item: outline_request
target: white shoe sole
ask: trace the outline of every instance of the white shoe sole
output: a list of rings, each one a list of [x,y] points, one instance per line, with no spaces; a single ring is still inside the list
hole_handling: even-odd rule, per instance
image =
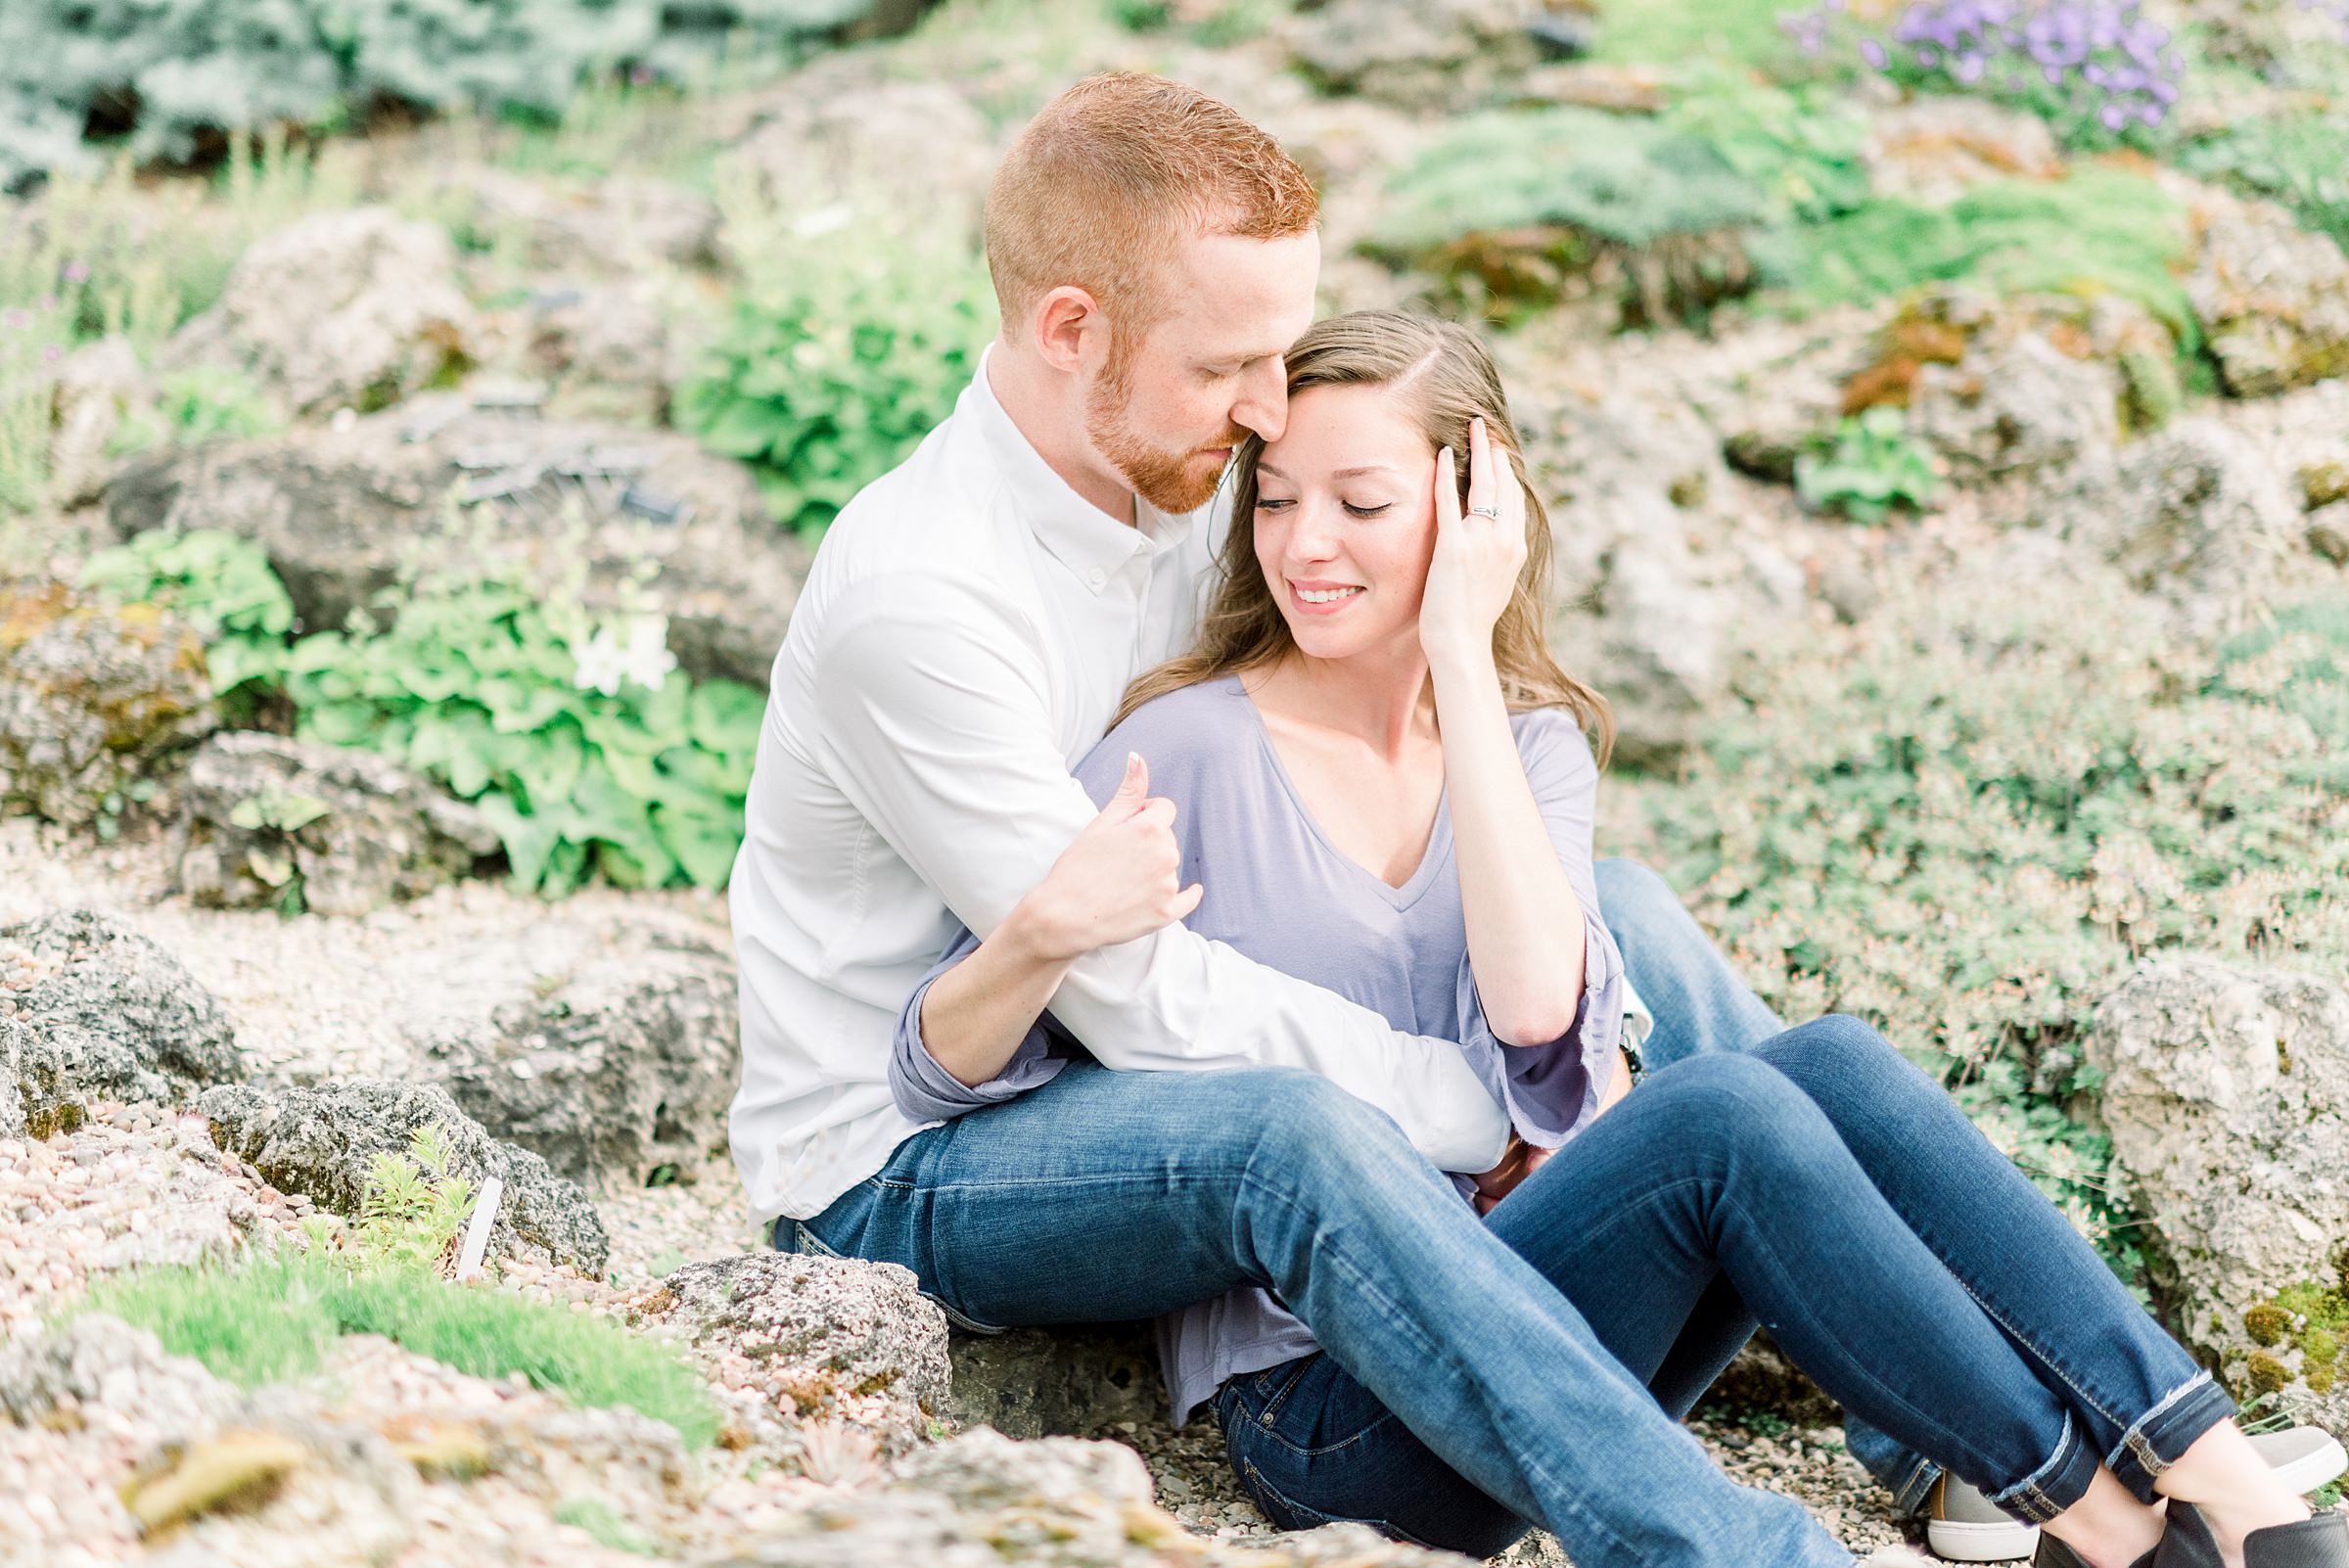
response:
[[[2349,1453],[2337,1440],[2328,1440],[2324,1446],[2276,1468],[2276,1476],[2295,1493],[2305,1495],[2316,1491],[2349,1470]]]
[[[2032,1556],[2037,1548],[2040,1533],[2037,1527],[2013,1521],[1994,1522],[1960,1522],[1928,1519],[1926,1529],[1928,1549],[1943,1559],[1963,1562],[2004,1562]]]

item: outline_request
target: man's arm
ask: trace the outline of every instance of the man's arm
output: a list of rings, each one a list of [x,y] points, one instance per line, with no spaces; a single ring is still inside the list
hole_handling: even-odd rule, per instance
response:
[[[832,605],[812,665],[819,744],[834,780],[878,833],[973,931],[989,935],[1095,815],[1093,802],[1068,769],[1053,732],[1044,673],[1013,613],[987,603],[980,588],[905,573]],[[1453,1042],[1395,1032],[1381,1015],[1202,938],[1179,924],[1078,958],[1052,999],[1052,1014],[1108,1067],[1146,1070],[1211,1070],[1258,1063],[1313,1070],[1389,1114],[1420,1152],[1442,1170],[1481,1172],[1497,1162],[1508,1134],[1505,1115]]]

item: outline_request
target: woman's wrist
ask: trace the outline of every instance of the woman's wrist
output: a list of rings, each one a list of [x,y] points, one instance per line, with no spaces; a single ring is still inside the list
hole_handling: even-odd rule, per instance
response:
[[[1438,644],[1426,650],[1431,675],[1441,692],[1446,686],[1460,682],[1498,685],[1497,667],[1489,637],[1481,643]]]

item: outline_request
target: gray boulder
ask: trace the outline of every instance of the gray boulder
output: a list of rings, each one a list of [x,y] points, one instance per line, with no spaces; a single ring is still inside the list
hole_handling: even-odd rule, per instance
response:
[[[975,239],[996,161],[997,138],[988,119],[955,86],[944,80],[873,80],[867,63],[852,55],[822,58],[779,87],[751,101],[743,123],[734,127],[729,161],[756,179],[768,199],[799,217],[838,205],[857,206],[883,191],[901,211],[921,213],[931,227],[958,228]]]
[[[955,1333],[949,1345],[953,1367],[950,1414],[962,1425],[986,1425],[1017,1438],[1110,1436],[1122,1424],[1162,1423],[1168,1415],[1167,1397],[1154,1340],[1147,1323],[1014,1329],[1000,1334]]]
[[[2119,373],[2109,364],[2066,354],[2039,331],[2027,331],[1970,347],[1962,362],[1953,365],[1927,363],[1918,367],[1911,395],[1910,432],[1943,455],[1955,477],[1973,482],[2058,469],[2089,456],[2107,454],[2119,443],[2123,386]]]
[[[163,373],[222,359],[243,364],[276,394],[289,415],[321,412],[346,405],[366,411],[398,401],[479,356],[481,345],[477,315],[459,284],[456,252],[445,231],[432,223],[407,220],[386,208],[359,208],[309,216],[252,245],[231,269],[218,303],[176,333],[157,357]]]
[[[2156,1238],[2156,1281],[2190,1342],[2220,1363],[2237,1388],[2333,1382],[2325,1344],[2292,1348],[2282,1342],[2291,1324],[2257,1312],[2280,1292],[2338,1293],[2343,1287],[2344,1240],[2349,1237],[2349,990],[2314,976],[2239,970],[2209,959],[2180,958],[2145,965],[2096,1007],[2084,1046],[2085,1059],[2105,1074],[2097,1109],[2112,1137],[2114,1158],[2151,1218]],[[2302,1352],[2327,1363],[2312,1381]]]
[[[640,268],[652,260],[688,268],[713,262],[720,219],[714,201],[700,191],[656,178],[617,175],[582,181],[523,174],[480,164],[447,165],[435,176],[436,194],[452,204],[449,217],[468,226],[484,242],[518,237],[531,268],[588,275]]]
[[[495,940],[406,954],[400,961],[418,992],[401,1031],[417,1049],[417,1078],[438,1084],[491,1133],[533,1151],[559,1173],[592,1186],[606,1180],[638,1186],[664,1165],[693,1169],[724,1140],[724,1112],[738,1086],[741,1049],[734,960],[696,925],[647,914],[583,922],[556,912]]]
[[[2349,373],[2349,256],[2326,237],[2301,227],[2287,211],[2272,202],[2242,198],[2166,171],[2161,183],[2187,207],[2187,223],[2195,247],[2185,285],[2228,392],[2239,396],[2269,396]]]
[[[1327,93],[1363,96],[1412,111],[1451,113],[1498,100],[1545,58],[1535,29],[1556,25],[1559,18],[1536,0],[1438,0],[1432,4],[1393,0],[1338,0],[1295,15],[1285,34],[1298,71]]]
[[[2269,586],[2303,524],[2280,473],[2266,455],[2217,420],[2206,416],[2186,419],[2102,460],[2085,465],[2042,501],[2042,517],[2071,538],[2086,542],[2126,575],[2133,586],[2170,600],[2190,623],[2210,628],[2225,624]]]
[[[241,1080],[247,1071],[227,1016],[212,996],[157,944],[93,911],[69,909],[0,929],[0,981],[8,982],[15,1025],[0,1052],[15,1092],[0,1092],[0,1115],[42,1134],[82,1121],[90,1101],[100,1099],[177,1104],[208,1085]]]
[[[213,734],[194,755],[178,794],[182,813],[175,852],[180,889],[199,904],[233,907],[283,905],[289,890],[298,891],[303,908],[325,914],[359,915],[462,876],[499,849],[499,837],[473,807],[382,757],[253,731]]]
[[[192,627],[150,604],[112,606],[85,599],[63,584],[0,584],[0,809],[17,807],[68,826],[90,826],[161,756],[207,733],[217,719],[202,643]]]
[[[599,1213],[576,1184],[554,1174],[538,1156],[498,1142],[436,1085],[354,1080],[309,1088],[269,1089],[238,1084],[215,1087],[198,1098],[196,1109],[207,1119],[215,1143],[255,1167],[270,1183],[284,1192],[306,1194],[321,1206],[349,1217],[359,1211],[376,1157],[406,1152],[416,1131],[438,1122],[447,1135],[453,1171],[477,1187],[489,1176],[501,1178],[505,1190],[490,1242],[493,1252],[571,1267],[600,1276],[608,1261],[609,1239]]]
[[[528,397],[508,408],[493,394],[445,393],[428,395],[339,430],[304,429],[274,438],[161,451],[125,465],[107,491],[109,520],[123,537],[157,528],[222,528],[263,546],[308,629],[330,629],[396,579],[401,568],[511,572],[552,593],[576,581],[581,600],[594,611],[645,608],[667,615],[669,649],[693,676],[726,676],[762,689],[809,559],[806,549],[773,527],[744,467],[706,452],[688,436],[610,425],[540,421]],[[452,502],[465,508],[461,522],[444,517]]]
[[[728,1388],[756,1387],[779,1429],[769,1439],[806,1465],[806,1423],[849,1424],[874,1440],[876,1457],[901,1457],[928,1438],[930,1415],[948,1410],[950,1382],[946,1321],[941,1308],[920,1293],[913,1273],[897,1266],[858,1260],[769,1252],[689,1265],[635,1299],[634,1310],[655,1334],[681,1342],[713,1366],[714,1380]]]

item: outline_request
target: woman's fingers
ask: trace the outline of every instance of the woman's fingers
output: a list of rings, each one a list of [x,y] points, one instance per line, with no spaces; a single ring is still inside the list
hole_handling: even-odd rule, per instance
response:
[[[1435,457],[1435,498],[1439,539],[1457,525],[1461,516],[1458,497],[1457,468],[1452,448],[1445,447]]]

